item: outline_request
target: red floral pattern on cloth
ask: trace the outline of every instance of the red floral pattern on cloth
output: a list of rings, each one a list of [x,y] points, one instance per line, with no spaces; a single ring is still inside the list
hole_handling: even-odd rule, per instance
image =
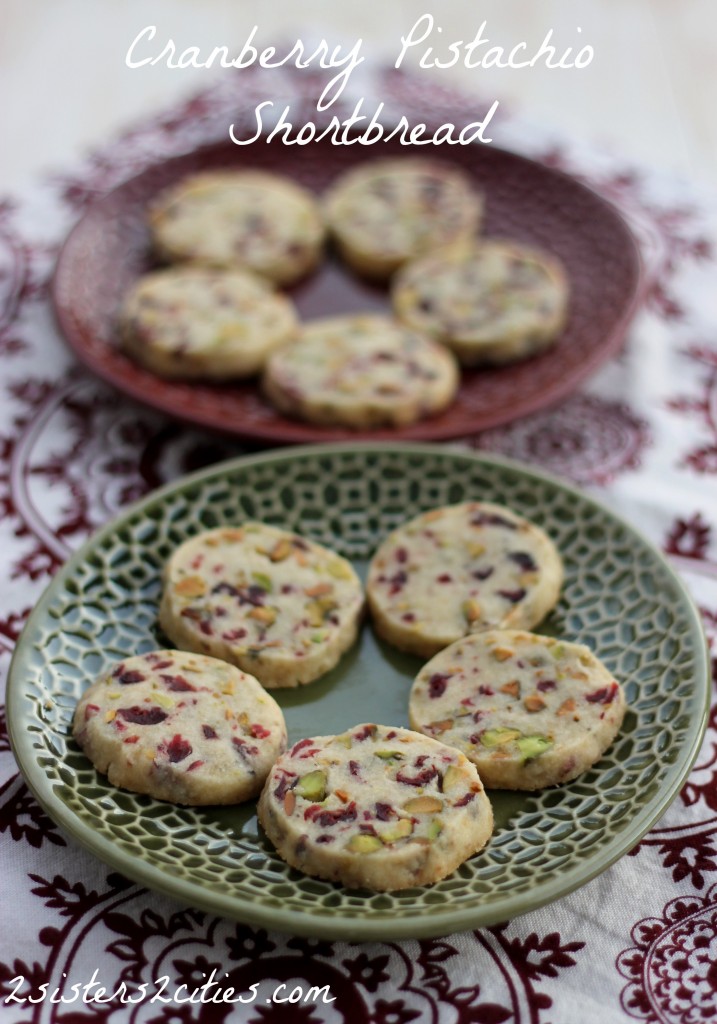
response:
[[[717,1017],[717,711],[714,707],[701,755],[677,802],[630,855],[571,897],[500,927],[433,940],[355,944],[278,936],[185,908],[130,883],[66,840],[31,797],[14,764],[0,715],[0,841],[3,851],[3,932],[0,938],[0,1021],[84,1024],[130,1020],[168,1024],[203,1021],[403,1024],[412,1021],[453,1024],[544,1024],[641,1020],[694,1024]],[[58,246],[73,221],[94,196],[151,162],[220,136],[270,94],[291,96],[296,123],[312,117],[313,77],[244,71],[118,138],[70,172],[33,184],[24,197],[0,203],[0,546],[8,572],[0,597],[0,670],[4,673],[23,623],[53,573],[89,534],[132,501],[168,479],[241,451],[237,444],[177,425],[110,390],[76,365],[56,333],[48,308],[48,283]],[[717,634],[717,325],[705,322],[714,276],[715,203],[651,171],[630,169],[611,153],[582,151],[505,114],[497,140],[576,174],[621,207],[642,245],[648,297],[623,352],[561,406],[465,440],[467,444],[533,461],[592,490],[661,545],[684,575],[701,609],[714,652]],[[215,970],[238,991],[257,985],[257,1000],[240,1008],[143,1001],[137,1004],[29,1002],[27,997],[97,980],[110,993],[123,984],[133,992],[165,975],[170,988],[199,986]],[[473,104],[434,83],[387,71],[360,86],[415,121],[470,121]],[[334,1003],[267,1003],[277,985],[330,986]],[[342,101],[349,112],[357,99],[348,92]]]

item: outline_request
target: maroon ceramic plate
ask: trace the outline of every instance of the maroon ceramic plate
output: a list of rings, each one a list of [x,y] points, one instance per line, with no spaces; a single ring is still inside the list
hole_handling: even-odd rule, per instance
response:
[[[514,419],[556,401],[571,391],[619,347],[638,302],[641,259],[630,231],[612,206],[566,174],[490,145],[455,147],[448,158],[465,169],[486,194],[486,235],[501,236],[543,246],[564,261],[572,288],[569,322],[558,344],[545,353],[509,367],[464,372],[457,400],[443,415],[405,427],[360,432],[305,424],[278,414],[263,400],[255,382],[214,385],[165,381],[136,365],[118,350],[113,322],[120,299],[131,283],[151,266],[150,241],[144,218],[145,205],[159,190],[198,169],[248,166],[284,173],[320,194],[339,173],[376,154],[326,142],[291,148],[261,143],[246,150],[223,142],[152,166],[91,205],[69,236],[59,257],[52,290],[59,328],[79,358],[98,375],[132,397],[176,417],[257,441],[288,443],[351,439],[440,440],[461,436]],[[367,284],[352,275],[330,256],[318,271],[290,292],[303,318],[358,311],[389,311],[387,290]],[[389,143],[381,146],[381,156],[402,156],[411,150]]]

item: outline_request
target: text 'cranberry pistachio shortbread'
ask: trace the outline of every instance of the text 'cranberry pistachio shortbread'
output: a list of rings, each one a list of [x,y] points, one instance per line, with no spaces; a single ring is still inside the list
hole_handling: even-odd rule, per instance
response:
[[[542,251],[512,242],[487,240],[464,250],[431,254],[404,266],[393,285],[393,302],[396,315],[409,325],[425,332],[452,349],[462,364],[471,366],[481,363],[506,363],[525,358],[545,349],[557,340],[565,324],[569,292],[566,274],[558,260]]]
[[[469,240],[480,227],[484,200],[468,177],[457,167],[435,160],[402,158],[369,161],[341,175],[327,192],[324,205],[328,222],[342,258],[360,274],[379,279],[387,278],[405,262],[440,246],[449,246]]]
[[[475,765],[488,788],[533,790],[571,780],[592,766],[612,743],[621,726],[626,707],[622,688],[598,658],[585,646],[525,632],[508,630],[483,632],[461,640],[440,652],[421,670],[412,687],[408,714],[413,727],[462,751]]]
[[[431,884],[453,872],[460,864],[483,847],[492,834],[493,812],[475,768],[460,752],[409,730],[365,723],[342,734],[301,740],[276,762],[259,800],[258,815],[262,826],[284,860],[305,873],[354,887],[384,891]]]
[[[281,709],[253,677],[217,659],[173,650],[162,650],[124,659],[104,672],[80,699],[74,717],[73,734],[94,766],[116,786],[179,804],[193,805],[234,804],[258,795],[273,763],[286,746],[286,730]]]
[[[248,376],[261,371],[269,354],[294,336],[298,325],[293,305],[289,299],[276,293],[265,280],[245,272],[183,266],[154,272],[141,277],[125,298],[119,314],[120,337],[124,348],[132,357],[154,372],[167,377],[223,380]]]
[[[279,285],[286,285],[299,279],[315,266],[322,254],[325,230],[321,213],[312,194],[287,178],[260,171],[223,170],[202,172],[184,179],[160,194],[150,206],[149,221],[156,250],[166,261],[197,263],[214,267],[241,268],[255,272]]]
[[[307,323],[292,344],[277,351],[268,361],[263,384],[267,398],[282,412],[314,423],[359,428],[408,424],[437,413],[449,405],[456,393],[460,376],[455,360],[446,348],[399,322],[379,315],[346,315]]]
[[[557,602],[563,578],[563,564],[554,543],[540,528],[500,505],[473,502],[435,509],[421,514],[393,532],[379,547],[368,570],[367,595],[375,629],[386,641],[405,651],[428,657],[467,634],[495,627],[530,628],[542,620]]]
[[[221,528],[202,533],[182,544],[167,563],[159,619],[166,634],[178,646],[224,659],[255,675],[266,688],[294,687],[314,680],[332,668],[356,639],[364,601],[361,583],[350,563],[325,547],[277,527],[249,521],[235,528]]]

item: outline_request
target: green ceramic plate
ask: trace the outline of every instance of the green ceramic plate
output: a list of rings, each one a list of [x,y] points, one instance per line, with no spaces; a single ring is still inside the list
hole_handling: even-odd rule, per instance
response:
[[[710,695],[706,649],[698,615],[684,587],[657,551],[634,530],[598,504],[560,482],[508,461],[425,446],[396,447],[361,445],[286,450],[226,462],[161,489],[99,532],[58,574],[32,614],[16,650],[8,685],[8,714],[13,747],[28,784],[51,817],[80,843],[125,875],[188,904],[268,928],[331,938],[359,939],[439,935],[502,921],[567,894],[606,868],[639,840],[675,797],[698,751]],[[563,600],[540,630],[588,643],[626,685],[629,710],[620,736],[595,768],[572,783],[534,795],[495,793],[496,832],[488,847],[450,877],[432,887],[386,894],[352,891],[298,874],[280,860],[257,827],[254,804],[224,809],[184,809],[115,789],[96,773],[69,736],[75,700],[107,661],[160,646],[156,623],[162,564],[175,546],[198,530],[254,517],[287,527],[335,548],[362,569],[381,538],[407,518],[429,507],[472,499],[504,502],[549,530],[567,564]],[[341,731],[363,720],[406,725],[408,691],[421,662],[382,645],[365,625],[360,642],[328,676],[295,692],[279,692],[291,739]]]

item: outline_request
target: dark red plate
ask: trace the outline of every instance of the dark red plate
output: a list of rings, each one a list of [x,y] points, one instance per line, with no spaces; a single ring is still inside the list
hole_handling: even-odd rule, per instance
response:
[[[278,414],[262,399],[256,382],[215,385],[166,381],[139,367],[118,350],[114,324],[119,301],[131,283],[151,266],[150,243],[144,217],[145,206],[158,190],[199,169],[248,166],[284,173],[320,194],[340,172],[377,154],[327,142],[289,149],[279,144],[256,143],[249,152],[230,143],[217,144],[148,168],[91,205],[69,236],[61,252],[54,277],[53,295],[58,326],[79,358],[98,375],[127,394],[174,417],[257,441],[281,443],[368,439],[445,440],[504,423],[558,401],[576,387],[619,347],[638,302],[641,275],[638,248],[624,221],[610,204],[566,174],[491,145],[455,147],[448,157],[473,177],[486,196],[486,234],[534,243],[551,251],[565,263],[571,286],[570,320],[558,344],[541,355],[505,368],[465,371],[456,401],[442,415],[402,428],[358,431],[309,425]],[[303,319],[355,311],[389,311],[387,291],[365,283],[350,274],[335,258],[329,256],[317,272],[290,292]],[[410,148],[382,143],[380,156],[404,156]]]

